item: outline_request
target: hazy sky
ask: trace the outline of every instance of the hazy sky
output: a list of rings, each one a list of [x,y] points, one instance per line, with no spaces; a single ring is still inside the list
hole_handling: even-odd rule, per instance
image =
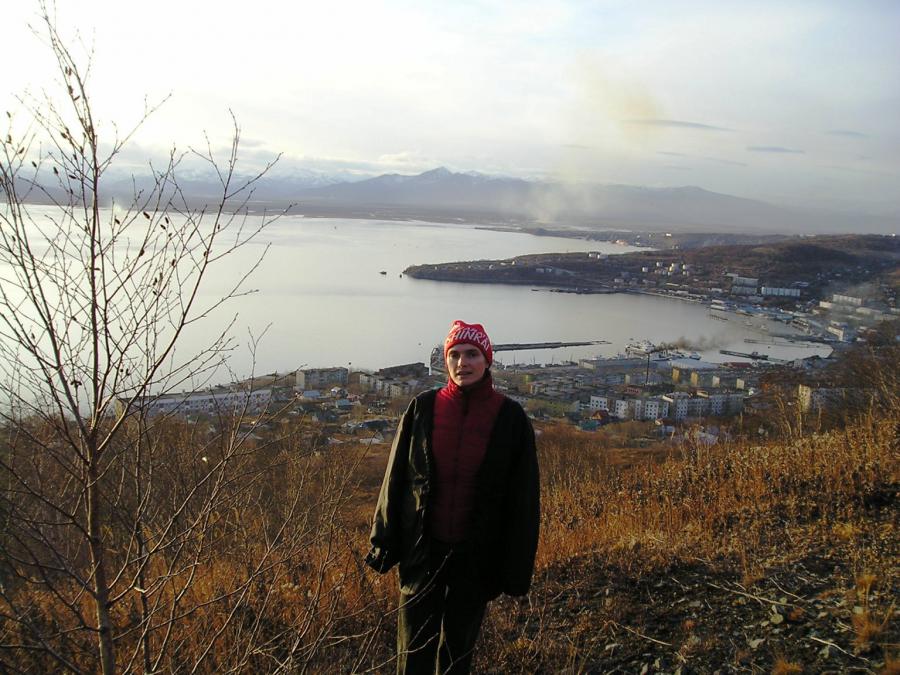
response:
[[[249,162],[284,152],[281,168],[413,173],[443,165],[454,170],[659,186],[695,185],[716,191],[779,202],[900,213],[900,3],[894,0],[776,1],[561,0],[341,1],[320,2],[169,0],[64,1],[58,9],[58,25],[65,36],[79,32],[95,50],[91,90],[98,115],[125,128],[140,116],[145,95],[152,101],[171,93],[171,99],[142,129],[128,156],[140,158],[169,146],[200,144],[205,130],[216,144],[227,139],[232,109],[243,128],[244,156]],[[36,1],[6,0],[0,29],[0,49],[4,65],[0,103],[10,110],[12,94],[48,87],[56,77],[47,50],[25,27],[37,17]]]

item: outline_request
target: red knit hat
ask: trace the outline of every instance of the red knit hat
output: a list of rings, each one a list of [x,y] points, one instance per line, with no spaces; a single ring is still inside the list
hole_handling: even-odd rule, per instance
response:
[[[486,332],[481,324],[468,324],[460,320],[457,320],[452,323],[449,331],[444,343],[444,356],[445,360],[449,350],[455,345],[464,343],[474,345],[479,348],[486,360],[489,367],[492,363],[493,353],[491,342]]]

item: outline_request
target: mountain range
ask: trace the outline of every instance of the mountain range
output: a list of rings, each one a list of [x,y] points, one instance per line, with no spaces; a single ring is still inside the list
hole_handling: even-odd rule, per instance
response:
[[[464,220],[471,214],[493,214],[500,220],[521,221],[544,225],[571,226],[593,229],[626,229],[779,232],[894,232],[898,221],[869,215],[784,207],[765,202],[718,193],[692,186],[664,188],[610,184],[578,184],[493,177],[475,173],[454,173],[442,167],[416,175],[388,174],[352,183],[344,182],[297,191],[298,211],[335,206],[380,208],[385,207],[455,212]]]
[[[692,186],[662,188],[613,184],[567,183],[453,172],[443,167],[415,175],[389,174],[352,181],[307,170],[267,175],[255,184],[251,204],[253,208],[283,208],[290,205],[292,213],[319,216],[411,219],[602,230],[617,229],[765,233],[895,233],[900,219],[867,214],[795,208],[715,192]],[[180,188],[189,201],[196,203],[214,200],[221,189],[214,176],[194,172],[179,177]],[[138,189],[147,189],[153,184],[150,176],[111,176],[104,187],[107,195],[126,201]]]

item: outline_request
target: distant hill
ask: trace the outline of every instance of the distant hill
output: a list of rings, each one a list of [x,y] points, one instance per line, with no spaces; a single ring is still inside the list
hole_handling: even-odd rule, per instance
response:
[[[299,170],[281,174],[271,173],[255,183],[251,204],[255,208],[282,208],[291,204],[292,212],[315,216],[411,219],[457,222],[510,223],[532,226],[608,230],[751,233],[893,233],[900,229],[900,215],[893,218],[846,212],[804,210],[713,192],[694,186],[663,188],[623,185],[575,184],[491,176],[477,173],[456,173],[442,167],[414,175],[390,174],[354,181],[318,172]],[[193,172],[178,176],[180,187],[188,201],[195,204],[213,201],[221,189],[214,176]],[[149,176],[128,177],[120,174],[111,176],[104,186],[105,195],[126,201],[135,190],[148,190],[153,183]]]
[[[342,183],[303,190],[299,195],[305,201],[318,201],[359,205],[413,205],[424,208],[431,207],[447,208],[458,207],[467,210],[474,207],[480,210],[495,209],[500,213],[512,213],[523,198],[528,198],[536,184],[513,178],[496,178],[478,174],[453,173],[443,167],[415,175],[387,174],[353,183]]]
[[[387,174],[366,180],[304,189],[298,192],[299,210],[332,207],[403,208],[423,212],[456,212],[463,218],[472,213],[492,214],[501,219],[599,229],[624,228],[628,229],[781,232],[894,232],[898,221],[861,214],[805,211],[713,192],[696,187],[658,188],[624,185],[566,184],[451,172],[444,167],[416,175]]]

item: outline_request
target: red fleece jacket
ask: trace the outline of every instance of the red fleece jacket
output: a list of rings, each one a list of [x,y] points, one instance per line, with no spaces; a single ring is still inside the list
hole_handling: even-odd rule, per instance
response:
[[[430,532],[434,538],[447,543],[458,543],[467,539],[474,500],[475,478],[484,458],[491,432],[505,396],[494,390],[489,371],[480,382],[465,389],[459,387],[451,380],[437,393],[434,411],[432,445],[435,468],[435,477],[430,508]]]

